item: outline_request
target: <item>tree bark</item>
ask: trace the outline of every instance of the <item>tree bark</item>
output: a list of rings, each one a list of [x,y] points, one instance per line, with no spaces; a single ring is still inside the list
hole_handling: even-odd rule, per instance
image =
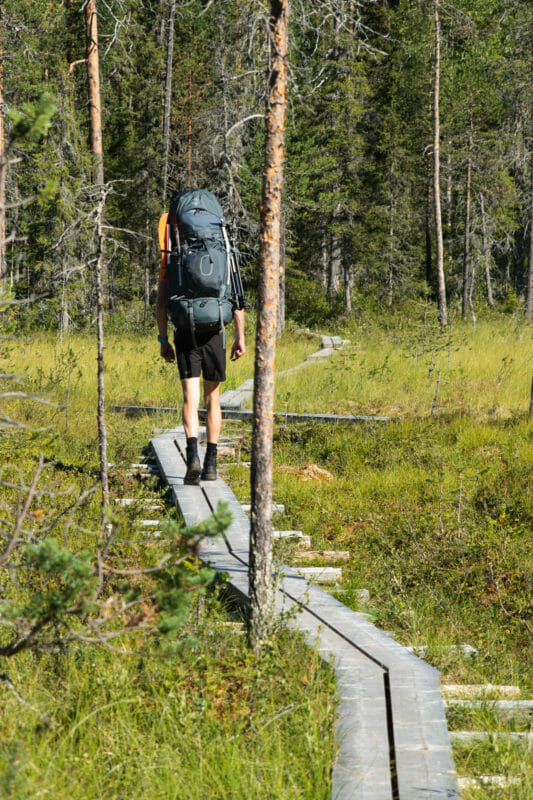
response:
[[[88,0],[85,9],[86,23],[87,72],[90,115],[90,131],[91,149],[94,161],[93,184],[104,184],[104,171],[101,112],[100,85],[98,43],[98,27],[96,5],[96,0]]]
[[[328,296],[335,297],[339,294],[341,273],[341,246],[340,237],[337,231],[333,228],[330,233],[330,247],[329,260],[328,283]],[[340,203],[337,203],[332,214],[332,225],[335,226],[338,217],[341,209]]]
[[[163,134],[163,201],[167,202],[170,142],[170,128],[172,85],[174,33],[175,10],[176,0],[170,0],[169,9],[167,44],[166,73],[164,103]]]
[[[530,185],[530,230],[529,259],[526,286],[525,318],[530,322],[533,314],[533,26],[531,26],[531,42],[530,85]]]
[[[252,502],[249,571],[249,588],[251,604],[250,640],[255,652],[259,653],[270,632],[273,613],[272,560],[272,447],[274,396],[274,369],[279,288],[281,204],[285,142],[286,88],[286,65],[289,0],[271,0],[269,24],[270,54],[270,71],[266,114],[265,159],[261,213],[260,261],[254,383],[254,416],[252,440],[251,489]]]
[[[389,177],[389,209],[388,262],[387,296],[386,301],[387,306],[392,306],[394,293],[394,229],[395,207],[395,201],[393,185],[393,171],[391,166]]]
[[[427,160],[427,172],[425,222],[425,278],[429,289],[433,292],[432,246],[432,233],[431,229],[432,207],[432,172],[430,160],[428,155]]]
[[[95,220],[96,224],[96,242],[97,246],[95,264],[96,301],[97,323],[97,389],[98,393],[97,412],[100,466],[100,478],[102,490],[102,530],[105,525],[105,512],[109,504],[109,493],[107,447],[107,436],[105,418],[104,356],[104,294],[103,290],[104,270],[104,234],[102,221],[106,195],[105,188],[102,187],[96,210]]]
[[[437,287],[438,293],[439,322],[442,328],[447,324],[447,311],[446,292],[443,257],[443,243],[440,186],[440,113],[439,109],[440,89],[440,36],[439,13],[439,0],[434,0],[435,48],[434,73],[433,114],[433,160],[434,164],[433,177],[433,185],[435,216],[436,258]]]
[[[0,286],[4,287],[7,281],[7,275],[5,253],[5,238],[6,224],[5,215],[6,193],[6,172],[7,168],[5,146],[5,118],[4,95],[4,60],[3,37],[3,17],[0,15]]]
[[[472,158],[473,136],[473,123],[472,114],[470,114],[470,122],[468,140],[467,160],[466,183],[465,210],[465,223],[463,253],[463,276],[462,299],[462,319],[466,320],[469,302],[470,290],[470,222],[471,198],[471,178]]]
[[[277,327],[277,337],[280,338],[285,328],[285,313],[286,309],[285,298],[285,289],[286,285],[285,274],[285,267],[286,249],[285,244],[286,228],[284,215],[283,212],[281,218],[280,241],[280,257],[279,280],[278,314]]]

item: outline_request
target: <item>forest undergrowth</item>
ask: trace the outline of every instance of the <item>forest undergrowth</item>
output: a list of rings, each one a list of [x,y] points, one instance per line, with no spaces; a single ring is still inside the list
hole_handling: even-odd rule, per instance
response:
[[[533,422],[528,416],[533,360],[533,330],[502,314],[471,324],[456,323],[442,335],[422,306],[418,322],[364,315],[338,332],[351,343],[327,361],[309,365],[277,381],[276,410],[389,415],[389,423],[275,425],[275,500],[287,507],[278,527],[310,533],[313,549],[350,550],[337,595],[406,645],[426,647],[425,658],[440,669],[445,683],[518,684],[523,698],[533,697],[531,666],[531,532],[533,528]],[[172,661],[151,655],[118,656],[79,643],[55,654],[21,654],[2,667],[27,705],[23,707],[7,683],[3,685],[2,797],[61,796],[68,790],[72,797],[175,797],[185,782],[191,782],[190,797],[248,797],[269,778],[273,797],[327,798],[333,746],[334,689],[331,674],[299,642],[281,631],[261,665],[254,664],[238,631],[225,623],[232,619],[211,599],[198,627],[195,614],[188,622],[195,639]],[[59,404],[53,407],[12,399],[10,413],[41,433],[19,431],[1,444],[11,463],[29,480],[41,451],[50,463],[44,476],[51,493],[32,512],[36,530],[48,522],[70,501],[60,491],[86,491],[98,481],[94,342],[86,335],[65,337],[62,344],[47,333],[4,343],[3,372],[24,374],[23,387]],[[113,333],[106,341],[107,402],[170,406],[178,402],[175,372],[159,360],[152,337]],[[515,780],[505,789],[472,789],[465,797],[527,798],[531,790],[531,771],[524,745],[494,735],[493,741],[457,746],[456,765],[462,775],[502,774]],[[156,425],[163,428],[177,424],[175,414],[130,419],[107,413],[112,497],[157,496],[157,489],[127,472]],[[228,459],[220,468],[240,500],[249,500],[248,459],[250,431],[240,426],[241,445],[238,460]],[[291,328],[280,342],[277,369],[295,366],[317,348],[317,338]],[[100,513],[95,497],[78,514],[68,545],[79,550],[93,543]],[[511,728],[487,705],[451,720],[452,727],[504,733]],[[228,389],[253,375],[252,344],[246,357],[230,368]],[[131,538],[133,510],[113,510],[115,523]],[[141,542],[127,554],[133,561],[144,558],[149,548]],[[470,644],[478,653],[471,658],[452,646]],[[278,551],[277,558],[292,562],[291,547]],[[369,600],[361,603],[361,588],[369,590]]]

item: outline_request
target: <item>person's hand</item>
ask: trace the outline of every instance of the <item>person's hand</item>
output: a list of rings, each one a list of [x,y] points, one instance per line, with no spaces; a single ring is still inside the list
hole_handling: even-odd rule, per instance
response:
[[[160,343],[160,356],[165,359],[169,363],[174,362],[175,358],[174,350],[169,341]]]
[[[236,339],[232,345],[230,357],[232,361],[238,360],[246,351],[245,343],[243,338],[241,339]]]

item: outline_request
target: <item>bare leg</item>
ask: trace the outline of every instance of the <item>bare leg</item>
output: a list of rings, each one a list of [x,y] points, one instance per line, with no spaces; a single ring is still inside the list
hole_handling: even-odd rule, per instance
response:
[[[219,392],[220,383],[212,381],[204,380],[204,392],[207,415],[207,442],[216,444],[220,435],[222,423],[222,417],[220,403],[220,390]]]
[[[194,437],[198,438],[198,412],[200,397],[200,380],[198,376],[194,378],[188,378],[181,381],[183,392],[183,422],[186,438]]]

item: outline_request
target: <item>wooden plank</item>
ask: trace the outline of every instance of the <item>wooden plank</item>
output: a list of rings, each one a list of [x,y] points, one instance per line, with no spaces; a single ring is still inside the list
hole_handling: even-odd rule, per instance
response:
[[[350,551],[322,550],[297,550],[292,554],[294,559],[298,559],[299,558],[311,561],[316,561],[318,560],[327,562],[338,561],[347,561],[350,557]]]
[[[284,422],[306,422],[313,421],[337,423],[382,422],[390,422],[393,418],[386,416],[325,414],[282,412],[274,412],[275,421]],[[132,406],[110,405],[109,409],[118,413],[123,413],[127,416],[135,416],[144,414],[153,415],[161,413],[172,414],[177,414],[176,408],[170,407],[144,406]],[[222,417],[229,420],[233,419],[251,421],[253,420],[253,410],[239,409],[222,409]],[[206,409],[199,409],[200,418],[206,419],[207,414]]]
[[[455,709],[467,711],[470,710],[493,710],[499,718],[509,721],[510,720],[525,722],[530,721],[533,717],[533,700],[503,700],[459,699],[450,699],[444,701],[445,709]]]
[[[296,566],[294,568],[298,574],[310,581],[320,584],[336,584],[342,580],[342,569],[335,567],[302,567]]]
[[[488,683],[486,684],[445,684],[441,686],[441,692],[444,698],[459,698],[486,699],[502,697],[509,698],[521,698],[521,691],[520,687],[512,685],[501,685]]]
[[[339,695],[339,705],[336,731],[339,755],[333,770],[333,799],[343,800],[426,800],[429,796],[442,800],[460,797],[436,670],[417,658],[366,619],[364,615],[353,611],[288,567],[284,567],[275,595],[276,613],[298,609],[300,613],[288,615],[289,624],[303,631],[309,643],[314,643],[321,655],[335,665]],[[208,539],[202,557],[218,571],[229,574],[228,589],[241,604],[248,604],[248,575],[249,521],[232,492],[221,479],[198,487],[183,487],[184,464],[183,455],[184,439],[173,432],[174,440],[167,435],[162,435],[163,445],[154,447],[159,465],[170,473],[169,484],[185,518],[191,515],[190,505],[198,517],[207,516],[220,500],[226,500],[236,515],[225,539]]]

